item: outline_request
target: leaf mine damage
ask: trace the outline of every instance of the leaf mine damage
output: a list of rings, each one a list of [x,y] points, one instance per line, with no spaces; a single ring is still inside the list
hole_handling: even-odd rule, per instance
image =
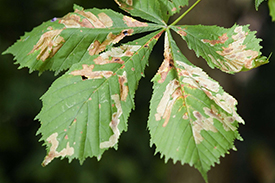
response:
[[[84,64],[82,65],[83,69],[79,70],[71,71],[73,72],[69,73],[75,76],[80,75],[78,76],[82,76],[82,78],[93,79],[108,78],[112,76],[113,74],[113,72],[111,71],[93,71],[94,67],[94,65],[87,66],[89,65],[86,64]]]
[[[203,91],[206,95],[208,97],[212,100],[220,107],[225,111],[230,114],[231,114],[234,119],[240,123],[244,123],[243,119],[236,113],[235,107],[237,104],[237,100],[233,97],[227,93],[223,91],[218,83],[210,78],[205,72],[203,72],[201,68],[191,66],[180,61],[176,61],[177,65],[181,66],[185,69],[177,68],[177,69],[180,76],[184,76],[181,82],[186,83],[195,88]]]
[[[49,164],[53,159],[61,156],[62,158],[66,156],[70,156],[74,154],[74,148],[69,146],[69,142],[67,142],[67,146],[59,152],[56,151],[56,150],[58,147],[59,143],[57,139],[58,133],[53,133],[53,134],[49,136],[46,140],[50,143],[52,144],[50,150],[48,154],[45,158],[42,164],[42,166],[45,166]]]
[[[248,69],[254,68],[253,67],[253,62],[259,55],[258,51],[248,50],[246,50],[247,45],[244,45],[244,42],[248,33],[249,32],[242,31],[243,27],[239,26],[237,26],[234,31],[236,34],[231,36],[234,41],[227,47],[222,47],[223,51],[216,51],[217,53],[225,58],[225,63],[223,60],[223,62],[219,59],[216,60],[212,55],[208,54],[212,61],[214,63],[221,66],[221,70],[227,72],[237,72],[241,71],[244,67]]]
[[[213,126],[214,124],[213,118],[207,118],[202,115],[202,114],[197,111],[193,111],[193,114],[196,119],[197,120],[193,121],[193,125],[192,129],[194,138],[195,139],[195,143],[198,144],[202,142],[204,138],[201,135],[201,130],[216,132],[217,132],[217,129]]]
[[[126,99],[128,95],[129,89],[127,85],[124,85],[128,82],[127,79],[126,71],[124,71],[122,76],[119,76],[120,92],[120,97],[121,101],[126,101]]]
[[[121,30],[120,34],[116,35],[111,32],[107,35],[106,39],[101,43],[97,40],[92,43],[91,44],[88,49],[88,51],[91,56],[94,55],[98,54],[106,49],[106,46],[117,43],[122,40],[125,36],[129,36],[130,35],[135,31],[132,29]]]
[[[59,23],[64,24],[66,28],[78,28],[82,27],[89,28],[102,28],[111,27],[113,26],[113,22],[112,20],[107,14],[103,13],[104,12],[98,14],[97,16],[92,13],[88,11],[81,10],[76,9],[74,13],[70,13],[62,18],[59,19]]]
[[[125,16],[124,15],[123,19],[125,23],[128,27],[147,27],[148,25],[147,23],[141,22],[132,18],[133,17]]]
[[[228,40],[227,33],[224,33],[221,37],[220,35],[218,40],[212,40],[202,39],[201,41],[205,43],[209,43],[212,47],[213,46],[217,44],[222,44],[226,42]]]
[[[41,60],[44,61],[48,58],[49,58],[53,57],[56,53],[62,46],[65,41],[64,38],[59,35],[62,31],[64,29],[58,29],[54,30],[51,30],[45,33],[41,36],[39,40],[33,48],[28,54],[28,55],[34,53],[35,51],[40,50],[40,53],[36,56],[37,60]],[[50,26],[48,29],[52,29]]]
[[[157,82],[162,83],[165,81],[165,80],[169,71],[174,67],[174,61],[172,57],[167,34],[165,34],[165,38],[164,53],[164,60],[161,65],[159,69],[157,74],[160,74],[161,75],[161,79]]]
[[[163,96],[160,101],[157,107],[157,112],[155,115],[155,117],[156,121],[160,121],[162,119],[160,118],[165,119],[165,120],[162,126],[164,127],[168,124],[173,106],[175,102],[178,98],[182,96],[182,91],[181,91],[179,82],[175,79],[171,81],[170,81],[166,88],[165,93],[164,91]]]
[[[186,36],[188,34],[185,32],[186,28],[177,27],[177,29],[179,29],[177,32],[178,34],[182,36]]]
[[[123,111],[122,110],[121,104],[120,102],[120,98],[118,94],[115,94],[111,96],[111,99],[114,100],[117,111],[113,113],[112,118],[112,120],[109,125],[111,128],[114,134],[111,136],[110,137],[108,141],[105,141],[100,143],[100,147],[101,149],[106,148],[112,147],[116,144],[117,144],[120,134],[118,127],[120,121],[119,117],[120,117]]]
[[[134,52],[136,52],[142,46],[136,45],[123,45],[123,46],[112,48],[111,49],[111,50],[106,51],[102,53],[96,58],[93,60],[95,63],[96,64],[102,65],[110,63],[115,63],[124,64],[124,61],[120,58],[124,56],[130,57],[133,56]]]

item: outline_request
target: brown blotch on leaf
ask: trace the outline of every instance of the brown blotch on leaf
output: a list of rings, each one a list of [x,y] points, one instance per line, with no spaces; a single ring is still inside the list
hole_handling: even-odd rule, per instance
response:
[[[121,57],[128,56],[126,57],[130,57],[133,56],[134,52],[138,51],[138,49],[142,46],[136,45],[122,45],[124,46],[116,47],[112,48],[112,49],[102,53],[96,58],[93,60],[95,63],[96,64],[102,65],[110,63],[115,63],[124,64],[124,62]]]
[[[200,144],[203,140],[204,139],[201,134],[201,130],[216,132],[218,132],[219,131],[215,128],[213,118],[209,117],[210,118],[207,118],[201,114],[201,113],[197,111],[193,111],[193,114],[196,119],[197,120],[193,121],[193,125],[192,128],[193,134],[195,141],[196,144]]]
[[[97,54],[98,54],[106,49],[106,46],[117,43],[121,40],[126,36],[132,35],[131,34],[135,31],[132,29],[121,30],[120,34],[116,35],[111,32],[107,35],[106,39],[101,43],[97,40],[92,43],[91,44],[88,49],[89,53],[91,56]]]
[[[126,71],[124,71],[122,76],[119,76],[119,77],[118,81],[119,79],[120,89],[120,95],[121,101],[126,101],[129,91],[129,89],[127,85],[124,85],[128,82],[127,79]]]
[[[66,28],[78,28],[82,27],[89,28],[102,28],[111,27],[113,24],[113,22],[111,18],[103,12],[98,14],[98,17],[92,13],[87,11],[82,10],[78,10],[76,9],[74,13],[70,13],[65,16],[64,17],[59,19],[59,23],[64,24]]]
[[[208,43],[213,46],[217,44],[222,44],[226,42],[228,40],[227,33],[225,33],[221,36],[219,36],[218,40],[212,40],[202,39],[202,42],[207,43]]]
[[[148,25],[147,23],[141,22],[132,18],[133,17],[125,16],[124,15],[123,20],[128,27],[147,27]]]
[[[161,79],[157,81],[160,83],[163,83],[165,80],[169,71],[172,69],[170,68],[174,68],[174,61],[171,54],[170,47],[168,42],[168,38],[166,34],[165,36],[165,40],[164,53],[164,60],[161,65],[158,71],[158,75],[159,74],[161,75]]]
[[[178,34],[182,36],[186,36],[188,34],[185,32],[186,28],[176,27],[180,30],[177,31]]]
[[[100,21],[107,27],[112,27],[113,26],[113,22],[111,18],[106,14],[102,12],[103,13],[99,13],[98,16]]]
[[[78,28],[83,27],[90,28],[94,28],[93,24],[88,20],[89,19],[84,18],[81,20],[80,16],[75,14],[74,14],[71,13],[67,15],[60,19],[59,22],[60,24],[64,24],[66,28]]]
[[[75,76],[80,75],[83,79],[83,77],[89,79],[99,79],[104,77],[107,78],[111,77],[113,74],[113,72],[111,71],[93,71],[94,67],[94,65],[92,65],[88,66],[87,64],[84,64],[82,65],[83,69],[79,70],[73,71],[69,74],[71,74]]]
[[[112,119],[109,125],[113,132],[113,135],[111,135],[108,141],[105,141],[100,143],[100,147],[101,149],[106,148],[113,147],[118,141],[119,135],[120,137],[120,132],[118,128],[120,121],[119,117],[120,117],[123,111],[122,110],[120,99],[118,94],[113,94],[115,95],[111,95],[111,99],[114,100],[117,111],[112,114]],[[113,104],[112,105],[113,107]]]
[[[58,50],[62,47],[64,42],[65,42],[64,38],[59,35],[62,31],[64,29],[57,29],[55,30],[51,30],[45,33],[41,36],[39,40],[33,48],[28,54],[28,55],[32,53],[37,50],[40,50],[40,53],[36,56],[37,60],[41,60],[44,61],[48,58],[50,58],[54,56]]]
[[[170,10],[175,11],[177,11],[177,9],[178,8],[174,7]]]
[[[237,26],[234,31],[236,34],[232,36],[232,37],[234,41],[227,46],[229,47],[222,47],[223,51],[216,51],[218,54],[224,57],[224,62],[219,59],[214,58],[213,55],[208,55],[214,64],[218,65],[222,71],[229,72],[237,72],[241,71],[244,67],[248,69],[250,69],[253,67],[253,63],[254,61],[259,55],[258,51],[250,50],[246,50],[247,46],[244,43],[245,40],[248,33],[243,30],[242,26]]]
[[[74,148],[69,146],[69,141],[67,144],[66,148],[64,148],[59,152],[56,151],[58,147],[59,143],[57,139],[58,133],[53,133],[53,134],[49,136],[46,140],[50,143],[52,144],[50,150],[48,154],[45,158],[42,164],[42,166],[45,166],[49,164],[53,159],[62,156],[60,157],[70,156],[74,154]],[[65,138],[66,140],[66,135]],[[68,139],[68,136],[67,137]]]
[[[171,81],[170,81],[166,88],[160,101],[157,108],[157,112],[155,115],[155,119],[156,121],[160,121],[161,119],[165,119],[163,125],[161,126],[166,127],[167,123],[168,124],[173,106],[175,102],[178,98],[182,96],[182,91],[181,91],[179,82],[175,79]]]

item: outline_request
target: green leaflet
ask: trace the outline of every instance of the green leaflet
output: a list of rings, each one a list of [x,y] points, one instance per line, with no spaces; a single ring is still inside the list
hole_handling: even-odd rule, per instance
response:
[[[55,81],[47,92],[42,96],[43,108],[37,117],[41,122],[41,127],[38,132],[42,134],[42,138],[48,150],[48,154],[45,158],[43,165],[47,165],[53,158],[61,156],[67,156],[71,162],[72,158],[76,158],[83,162],[85,158],[94,156],[100,159],[104,151],[109,148],[114,146],[116,147],[120,133],[127,130],[127,120],[130,112],[134,105],[134,94],[140,79],[148,62],[148,58],[153,47],[162,32],[158,31],[150,34],[134,42],[119,47],[113,48],[109,51],[104,52],[99,55],[95,55],[88,59],[73,65],[69,71]],[[70,154],[66,154],[68,148]]]
[[[264,0],[255,0],[255,8],[258,12],[258,8],[260,5]]]
[[[270,14],[271,18],[272,16],[272,21],[275,21],[275,1],[273,0],[269,0],[268,3]]]
[[[119,7],[127,12],[128,12],[133,16],[141,17],[142,18],[149,21],[154,22],[161,25],[161,24],[165,25],[168,21],[169,17],[171,17],[173,14],[178,13],[181,8],[188,5],[189,0],[149,0],[151,1],[145,0],[141,0],[137,1],[131,0],[115,0],[115,1],[119,6]]]
[[[227,153],[229,149],[234,148],[233,142],[237,138],[241,140],[241,138],[237,131],[238,123],[245,123],[236,112],[236,107],[237,101],[231,96],[223,91],[220,85],[199,68],[191,64],[181,53],[169,33],[166,34],[164,60],[158,72],[153,79],[154,85],[154,90],[150,106],[150,114],[148,124],[151,136],[151,145],[156,144],[156,152],[160,152],[161,156],[165,156],[165,162],[172,158],[173,162],[180,161],[182,164],[187,163],[199,170],[207,182],[207,172],[214,163],[219,163],[219,157]]]
[[[225,72],[230,73],[234,73],[242,71],[246,71],[259,66],[268,62],[267,58],[261,55],[260,49],[262,48],[258,43],[262,40],[255,37],[255,32],[250,32],[247,26],[243,26],[235,25],[228,29],[222,27],[214,26],[192,25],[188,26],[173,26],[172,29],[176,31],[186,42],[189,48],[194,50],[197,56],[201,56],[207,61],[208,65],[212,68],[216,67]]]
[[[158,25],[140,22],[132,18],[115,12],[111,10],[100,10],[95,8],[87,10],[75,5],[75,11],[66,15],[62,18],[55,18],[50,21],[48,21],[37,27],[31,32],[26,34],[12,46],[3,53],[10,53],[14,55],[16,60],[20,64],[19,68],[28,67],[32,73],[32,71],[37,70],[41,73],[46,70],[50,70],[55,71],[56,74],[71,67],[75,63],[81,62],[83,60],[87,59],[93,55],[105,50],[109,46],[115,44],[127,36],[148,31],[159,29]]]

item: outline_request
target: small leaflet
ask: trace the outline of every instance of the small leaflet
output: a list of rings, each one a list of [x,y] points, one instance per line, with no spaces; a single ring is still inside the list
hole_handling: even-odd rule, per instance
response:
[[[50,150],[48,154],[45,158],[42,164],[42,166],[45,166],[49,164],[53,159],[61,156],[62,158],[66,156],[72,156],[74,153],[74,148],[69,146],[69,142],[67,142],[67,146],[59,152],[56,151],[57,147],[58,149],[59,141],[57,139],[58,133],[56,132],[51,135],[46,139],[48,142],[52,144]]]
[[[100,147],[101,149],[113,147],[116,143],[117,144],[120,134],[118,127],[120,121],[119,117],[120,117],[122,113],[122,109],[120,101],[120,98],[118,94],[115,94],[111,96],[111,99],[114,100],[117,111],[113,113],[112,118],[112,120],[109,125],[111,128],[114,134],[111,136],[110,137],[108,141],[105,141],[100,143]]]
[[[71,71],[73,72],[69,73],[75,76],[79,75],[85,78],[89,79],[93,79],[108,78],[112,76],[113,74],[113,72],[111,71],[93,71],[94,67],[94,65],[90,65],[90,66],[86,64],[84,64],[82,65],[83,69],[79,70]]]
[[[65,41],[63,37],[60,36],[60,32],[61,33],[63,29],[57,29],[55,30],[51,30],[45,33],[41,36],[39,40],[33,48],[29,53],[30,54],[34,53],[35,51],[40,50],[40,53],[36,56],[37,60],[40,60],[44,61],[48,58],[49,58],[53,57],[56,53],[62,46]],[[52,29],[50,26],[48,29]]]

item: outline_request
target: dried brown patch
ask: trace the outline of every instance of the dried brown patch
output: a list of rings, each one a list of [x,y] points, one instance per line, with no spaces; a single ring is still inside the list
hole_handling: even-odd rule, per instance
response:
[[[40,50],[40,53],[36,56],[37,60],[40,60],[44,61],[48,58],[50,58],[54,56],[58,50],[62,47],[64,42],[65,42],[64,38],[59,35],[62,31],[64,29],[58,29],[56,30],[51,30],[45,33],[41,36],[39,40],[33,48],[28,54],[28,55],[32,53],[37,50]]]
[[[202,142],[204,138],[203,138],[201,134],[201,130],[211,131],[213,132],[217,132],[219,131],[215,128],[213,118],[207,118],[201,114],[201,113],[197,111],[193,111],[193,114],[196,119],[193,123],[192,129],[194,138],[195,139],[195,143],[198,144]]]
[[[132,18],[133,17],[125,16],[124,15],[123,19],[125,23],[128,27],[147,27],[148,25],[147,23],[141,22]]]
[[[182,91],[181,91],[179,82],[175,79],[171,81],[170,81],[168,85],[167,84],[166,89],[161,99],[157,108],[157,112],[155,115],[155,117],[156,121],[160,121],[161,119],[165,119],[165,120],[162,126],[164,127],[168,124],[173,106],[175,102],[178,98],[182,96]]]
[[[124,71],[122,76],[119,76],[120,92],[120,97],[121,101],[126,101],[129,91],[129,89],[127,85],[124,85],[128,82],[127,79],[126,71]]]
[[[111,96],[111,99],[114,100],[117,111],[113,113],[112,118],[112,120],[109,125],[111,128],[114,134],[111,136],[110,137],[108,141],[105,141],[100,143],[100,147],[101,149],[106,148],[113,147],[118,141],[119,135],[120,137],[120,132],[118,128],[120,121],[119,117],[120,117],[123,111],[122,110],[121,104],[120,102],[120,98],[118,94],[115,94]]]
[[[248,34],[248,32],[243,31],[241,26],[237,26],[234,31],[236,34],[232,36],[232,37],[234,41],[226,47],[222,47],[223,51],[216,51],[218,54],[224,57],[224,62],[219,59],[216,60],[211,54],[207,55],[211,58],[212,62],[219,66],[222,71],[229,72],[237,72],[241,71],[243,67],[250,69],[253,67],[253,62],[259,55],[260,54],[256,51],[250,50],[246,50],[246,45],[243,44]]]
[[[116,48],[112,48],[111,50],[101,53],[98,57],[94,59],[95,64],[103,65],[106,64],[111,63],[115,63],[124,64],[124,61],[120,58],[124,56],[130,57],[133,56],[134,52],[135,52],[142,46],[136,45],[124,45]]]
[[[67,15],[59,20],[60,25],[61,24],[64,24],[66,28],[78,28],[83,27],[90,28],[94,28],[93,24],[86,18],[84,18],[81,20],[80,16],[73,13],[71,13]]]
[[[59,19],[59,23],[64,24],[66,28],[78,28],[82,27],[89,28],[101,28],[112,27],[113,23],[112,19],[106,14],[104,13],[103,12],[98,14],[98,17],[92,13],[87,11],[81,10],[77,10],[76,8],[75,13],[70,13],[62,18]]]
[[[69,74],[75,75],[73,76],[79,75],[83,77],[86,77],[88,79],[99,79],[105,77],[103,78],[108,78],[112,76],[113,74],[113,72],[111,71],[93,71],[94,67],[94,65],[87,66],[89,65],[86,64],[84,64],[82,65],[83,69],[74,71],[73,71]]]
[[[56,150],[58,147],[59,143],[57,139],[58,133],[53,133],[53,134],[49,136],[46,140],[50,143],[52,144],[50,150],[48,154],[45,158],[42,164],[42,166],[45,166],[49,164],[53,159],[62,156],[60,157],[70,156],[74,154],[74,148],[69,146],[69,141],[67,144],[66,148],[63,149],[59,152],[56,151]]]
[[[217,44],[222,44],[226,42],[228,40],[227,33],[225,33],[221,36],[219,36],[218,40],[211,40],[203,39],[202,42],[207,43],[208,43],[212,46],[216,45]]]
[[[106,46],[117,43],[121,40],[126,36],[128,36],[132,34],[134,30],[132,29],[128,29],[121,31],[121,33],[117,35],[115,35],[111,32],[107,35],[106,39],[101,43],[100,42],[96,40],[95,42],[91,43],[91,44],[88,49],[89,53],[91,56],[97,54],[98,54],[106,49]]]
[[[177,31],[178,34],[182,36],[186,36],[188,34],[185,32],[186,28],[176,27],[180,30]]]
[[[201,68],[195,67],[192,66],[180,61],[176,61],[177,65],[179,65],[183,67],[185,69],[182,69],[178,68],[178,72],[180,76],[184,76],[184,77],[182,81],[184,83],[191,84],[189,85],[202,90],[205,88],[213,92],[218,92],[220,88],[219,84],[215,81],[210,79],[210,78]]]
[[[100,21],[107,27],[112,27],[113,26],[113,22],[111,18],[106,14],[102,12],[103,13],[99,13],[98,16]]]
[[[161,79],[157,82],[162,83],[166,80],[167,75],[171,69],[172,68],[174,68],[174,61],[172,57],[170,48],[167,34],[165,34],[165,38],[164,53],[164,60],[161,65],[159,69],[157,74],[160,74],[161,75]]]

